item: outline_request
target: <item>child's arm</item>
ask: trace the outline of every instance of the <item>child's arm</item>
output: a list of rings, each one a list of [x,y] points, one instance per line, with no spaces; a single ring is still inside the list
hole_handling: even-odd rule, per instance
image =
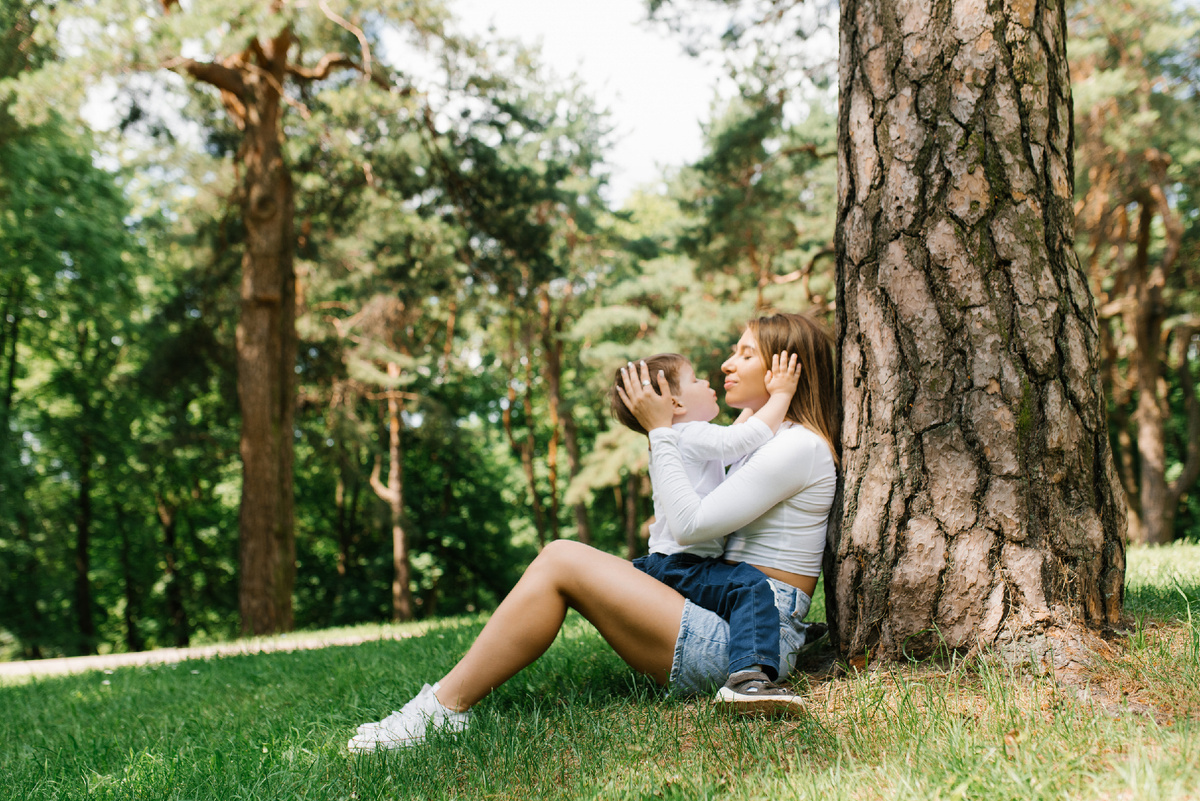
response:
[[[738,416],[734,421],[732,425],[744,423],[751,419],[754,414],[753,410],[747,408],[742,410]]]
[[[765,376],[769,399],[759,411],[748,416],[744,425],[724,426],[702,423],[691,423],[682,429],[678,442],[679,449],[684,458],[693,461],[717,460],[727,465],[752,452],[771,439],[782,423],[798,383],[799,369],[796,356],[783,353],[773,356],[772,367]]]

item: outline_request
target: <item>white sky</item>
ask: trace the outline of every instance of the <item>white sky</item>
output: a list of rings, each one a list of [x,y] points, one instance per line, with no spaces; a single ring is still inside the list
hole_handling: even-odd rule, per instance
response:
[[[612,172],[608,194],[610,202],[619,205],[636,186],[658,179],[662,166],[685,164],[698,158],[701,148],[701,122],[706,120],[721,72],[714,62],[707,63],[684,54],[679,41],[660,28],[645,25],[646,0],[456,0],[452,6],[460,24],[468,31],[484,35],[492,24],[498,35],[532,44],[540,42],[544,61],[558,75],[578,74],[601,107],[610,110],[616,143],[609,155]]]

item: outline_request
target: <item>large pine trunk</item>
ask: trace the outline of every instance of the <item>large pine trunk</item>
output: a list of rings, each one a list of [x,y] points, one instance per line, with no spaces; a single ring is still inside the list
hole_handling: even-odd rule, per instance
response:
[[[935,6],[927,0],[843,0],[841,10],[838,251],[840,384],[844,406],[842,503],[836,507],[826,559],[827,607],[836,643],[844,655],[870,654],[886,659],[925,656],[941,648],[995,647],[1041,658],[1066,627],[1114,623],[1122,610],[1125,512],[1107,437],[1104,400],[1098,381],[1098,330],[1093,300],[1073,250],[1073,135],[1062,0],[952,1]]]
[[[280,147],[281,95],[290,38],[285,31],[256,53],[261,70],[245,72],[242,204],[247,237],[241,285],[241,315],[237,331],[238,390],[242,422],[240,449],[243,462],[243,487],[239,521],[241,573],[239,595],[242,631],[255,635],[292,629],[292,594],[295,571],[292,472],[293,461],[294,371],[296,352],[293,235],[294,200],[291,177]]]

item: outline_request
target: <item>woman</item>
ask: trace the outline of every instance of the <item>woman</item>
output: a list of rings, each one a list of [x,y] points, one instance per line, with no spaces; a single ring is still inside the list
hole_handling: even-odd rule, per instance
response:
[[[754,411],[769,400],[764,378],[772,354],[785,351],[798,354],[801,380],[780,433],[732,469],[725,482],[702,500],[696,496],[684,472],[670,429],[672,415],[668,391],[658,395],[644,366],[636,379],[629,375],[623,388],[630,408],[651,436],[651,475],[657,493],[663,493],[671,529],[676,538],[694,540],[733,534],[726,545],[726,559],[750,562],[772,578],[782,621],[798,623],[807,611],[818,577],[828,515],[836,483],[834,444],[838,439],[831,342],[825,330],[804,315],[782,314],[753,320],[722,367],[728,405]],[[538,657],[552,644],[570,607],[584,615],[628,665],[680,693],[700,692],[722,684],[728,671],[728,626],[720,617],[688,602],[673,590],[635,569],[628,561],[572,541],[554,541],[541,552],[490,619],[466,655],[442,679],[384,720],[362,725],[347,747],[358,752],[418,744],[431,727],[459,732],[469,724],[469,708]],[[793,650],[803,636],[797,626],[786,625],[781,632],[782,650]],[[780,666],[780,679],[791,665],[785,660]]]

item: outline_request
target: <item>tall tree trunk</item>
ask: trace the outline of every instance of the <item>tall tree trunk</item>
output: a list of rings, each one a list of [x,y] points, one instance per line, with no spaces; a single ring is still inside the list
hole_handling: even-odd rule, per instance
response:
[[[1092,298],[1073,250],[1072,119],[1062,0],[1033,0],[990,6],[979,0],[953,0],[944,8],[925,1],[844,0],[841,7],[838,253],[838,328],[843,406],[843,502],[835,508],[826,560],[827,610],[837,645],[847,656],[869,652],[887,660],[983,645],[1041,661],[1066,627],[1117,622],[1123,601],[1125,508],[1107,436],[1103,395],[1097,380],[1098,330]]]
[[[536,441],[536,431],[533,401],[534,363],[533,342],[530,322],[525,320],[522,340],[526,356],[525,363],[525,390],[522,397],[523,407],[526,424],[526,437],[522,447],[522,461],[528,482],[539,546],[544,547],[546,540],[546,529],[545,518],[541,501],[537,488],[534,464],[534,456],[537,452]]]
[[[78,476],[79,486],[76,509],[75,586],[74,608],[79,636],[79,651],[87,654],[95,652],[96,636],[90,578],[90,540],[92,516],[91,489],[92,482],[91,469],[94,455],[92,438],[88,427],[92,424],[88,392],[85,386],[79,393],[81,431],[78,440]],[[90,342],[90,327],[85,323],[77,327],[77,364],[80,371],[85,373],[87,352]]]
[[[1140,541],[1149,544],[1162,544],[1172,540],[1174,511],[1166,508],[1168,493],[1166,474],[1166,424],[1169,414],[1164,393],[1159,389],[1163,379],[1162,345],[1165,310],[1162,301],[1164,276],[1158,266],[1152,269],[1149,264],[1151,228],[1155,214],[1155,206],[1149,197],[1141,199],[1133,271],[1137,301],[1129,314],[1136,344],[1136,358],[1133,365],[1136,375],[1137,405],[1134,417],[1137,430],[1137,449],[1139,460]]]
[[[120,565],[121,563],[124,601],[125,644],[129,653],[144,650],[145,644],[138,626],[140,605],[132,561],[132,549],[130,539],[130,529],[124,509],[118,507],[117,523],[121,533]]]
[[[13,287],[5,304],[4,314],[0,319],[0,328],[7,327],[7,334],[0,342],[0,361],[5,362],[5,374],[0,405],[0,420],[6,424],[3,430],[7,438],[7,421],[11,411],[15,388],[21,315],[20,306],[23,296],[24,284],[14,280]]]
[[[412,620],[414,616],[414,608],[411,590],[411,566],[403,511],[403,465],[401,399],[399,392],[389,391],[387,395],[387,409],[389,440],[389,464],[388,481],[385,487],[380,481],[380,464],[377,458],[371,477],[371,484],[381,498],[388,502],[391,522],[393,553],[392,618],[396,622]],[[389,361],[387,368],[388,376],[393,379],[399,378],[400,370],[398,364]]]
[[[536,490],[536,483],[533,459],[535,440],[533,428],[531,387],[532,375],[531,363],[532,355],[528,332],[524,328],[522,341],[527,354],[526,379],[526,391],[523,399],[527,423],[528,434],[523,441],[518,441],[512,422],[512,412],[517,400],[515,373],[518,362],[518,353],[515,316],[510,316],[509,344],[506,362],[508,367],[506,405],[502,412],[502,424],[512,452],[520,457],[530,494],[535,526],[540,546],[544,545],[545,539],[541,502]],[[510,294],[510,307],[515,308],[515,298]]]
[[[156,511],[163,533],[163,551],[164,565],[163,578],[166,609],[166,616],[172,643],[175,647],[186,647],[190,641],[190,630],[183,598],[181,578],[178,563],[178,546],[177,529],[179,510],[167,505],[162,496],[156,494]]]
[[[91,486],[92,442],[90,434],[85,432],[79,437],[78,448],[79,476],[79,490],[76,515],[76,542],[74,558],[75,574],[75,589],[74,608],[79,636],[79,652],[87,654],[94,653],[96,635],[90,578],[90,525],[92,521]]]
[[[578,475],[582,463],[575,420],[571,406],[567,405],[563,410],[563,418],[564,439],[568,455],[569,473],[572,480]],[[581,502],[573,504],[573,511],[576,523],[578,541],[589,545],[592,541],[592,533],[587,505]]]
[[[624,496],[624,522],[627,558],[631,560],[637,557],[639,553],[638,496],[638,481],[637,476],[631,473],[627,478]]]
[[[547,453],[547,466],[550,489],[548,525],[549,540],[559,539],[558,447],[561,433],[560,420],[561,390],[561,368],[562,346],[560,337],[562,330],[562,315],[555,316],[547,288],[542,286],[539,296],[539,307],[542,317],[542,345],[547,385],[548,415],[551,432]]]
[[[293,41],[287,28],[254,50],[258,69],[244,72],[244,138],[240,157],[244,172],[241,190],[246,239],[241,286],[241,316],[237,329],[238,391],[242,421],[240,449],[243,462],[243,486],[239,521],[241,570],[239,596],[242,632],[261,635],[293,628],[292,594],[295,572],[292,471],[293,463],[294,367],[296,359],[294,250],[294,202],[292,180],[280,146],[281,88],[285,79],[287,51]]]

